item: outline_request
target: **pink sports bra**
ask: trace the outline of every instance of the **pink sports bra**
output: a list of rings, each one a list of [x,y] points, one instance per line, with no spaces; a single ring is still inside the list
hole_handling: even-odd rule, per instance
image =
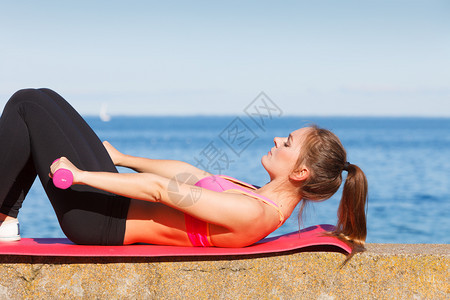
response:
[[[255,187],[231,177],[225,176],[217,176],[215,175],[206,177],[198,181],[195,185],[207,189],[219,192],[237,191],[254,198],[260,200],[273,207],[278,211],[280,220],[278,227],[282,225],[284,221],[284,216],[279,207],[276,203],[265,197],[251,191],[256,189]],[[187,234],[193,246],[203,246],[201,247],[213,246],[210,237],[208,223],[193,217],[188,214],[185,214],[185,221]]]

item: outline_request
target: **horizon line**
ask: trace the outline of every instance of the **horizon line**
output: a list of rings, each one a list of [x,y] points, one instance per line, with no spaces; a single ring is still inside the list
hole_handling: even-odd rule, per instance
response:
[[[273,118],[282,118],[286,117],[293,118],[297,117],[320,118],[398,118],[433,119],[450,119],[450,115],[384,115],[367,115],[363,114],[359,115],[342,115],[338,114],[334,115],[321,115],[307,114],[303,115],[299,114],[287,114]],[[108,114],[111,118],[132,117],[249,117],[245,114],[207,114],[201,113],[199,114]],[[100,118],[99,114],[89,113],[80,113],[83,117],[96,118]]]

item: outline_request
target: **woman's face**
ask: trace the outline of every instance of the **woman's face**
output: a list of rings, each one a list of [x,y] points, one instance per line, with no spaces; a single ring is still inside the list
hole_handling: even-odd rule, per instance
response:
[[[292,132],[288,137],[274,137],[274,145],[268,153],[262,157],[261,161],[264,167],[268,172],[271,179],[272,180],[279,176],[288,177],[293,171],[299,157],[302,143],[306,135],[311,128],[305,127]]]

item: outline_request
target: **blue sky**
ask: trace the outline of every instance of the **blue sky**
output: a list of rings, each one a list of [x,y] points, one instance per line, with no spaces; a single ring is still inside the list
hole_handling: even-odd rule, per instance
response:
[[[263,90],[286,114],[305,115],[412,116],[450,116],[450,1],[194,1],[2,1],[0,13],[0,104],[1,108],[15,90],[25,87],[50,87],[61,93],[83,114],[97,114],[102,104],[107,103],[110,114],[149,115],[242,114],[245,107]]]

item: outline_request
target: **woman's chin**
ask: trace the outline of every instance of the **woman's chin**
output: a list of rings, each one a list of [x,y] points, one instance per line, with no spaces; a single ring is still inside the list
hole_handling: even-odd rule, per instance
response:
[[[268,159],[268,155],[264,155],[261,159],[261,163],[264,168],[267,172],[266,164]]]
[[[267,160],[267,156],[269,155],[265,155],[261,157],[261,163],[264,167],[264,162],[266,158]]]

